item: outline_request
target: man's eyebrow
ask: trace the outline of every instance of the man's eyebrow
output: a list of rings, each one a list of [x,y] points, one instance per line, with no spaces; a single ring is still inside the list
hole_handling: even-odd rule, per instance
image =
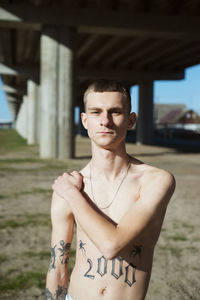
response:
[[[97,107],[88,107],[88,110],[101,110],[101,108]]]

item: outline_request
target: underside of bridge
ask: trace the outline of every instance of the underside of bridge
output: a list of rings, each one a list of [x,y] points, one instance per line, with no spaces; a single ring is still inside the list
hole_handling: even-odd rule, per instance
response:
[[[62,0],[58,1],[50,0],[1,0],[0,7],[0,72],[3,82],[3,88],[7,95],[7,100],[16,118],[16,127],[21,134],[26,137],[30,144],[38,142],[40,146],[40,157],[65,159],[74,156],[74,107],[78,105],[82,110],[82,95],[89,82],[98,78],[107,78],[127,81],[130,86],[138,84],[140,88],[139,111],[139,118],[137,126],[137,142],[150,144],[152,140],[153,125],[153,80],[179,80],[184,78],[184,69],[200,63],[200,0],[192,0],[175,1],[169,0],[109,0],[105,1],[95,0]]]

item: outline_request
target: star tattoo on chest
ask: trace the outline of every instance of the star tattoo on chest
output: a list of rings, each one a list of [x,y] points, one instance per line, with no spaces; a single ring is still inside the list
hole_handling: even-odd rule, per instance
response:
[[[142,249],[142,245],[137,246],[139,245],[134,245],[132,251],[131,249],[130,256],[132,256],[134,258],[138,255],[140,257],[141,257]]]
[[[85,247],[86,243],[83,243],[81,239],[79,242],[79,250],[83,251],[81,252],[85,254],[86,254],[86,251],[84,245]]]

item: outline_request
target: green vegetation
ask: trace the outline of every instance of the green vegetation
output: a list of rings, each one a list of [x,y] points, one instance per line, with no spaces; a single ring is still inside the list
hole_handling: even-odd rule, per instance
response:
[[[168,249],[172,255],[177,256],[175,257],[180,257],[182,253],[182,249],[177,247],[168,247]]]
[[[18,220],[7,220],[1,221],[0,225],[0,229],[11,228],[23,227],[30,226],[49,226],[51,225],[50,216],[47,214],[25,214],[27,215],[23,215],[23,219],[20,220],[21,215]]]
[[[190,224],[183,222],[182,224],[182,228],[183,227],[190,229],[194,229],[194,226]]]
[[[17,192],[13,194],[13,196],[17,196],[26,195],[40,193],[47,194],[52,193],[52,189],[35,188],[34,188],[31,190],[26,190]]]
[[[168,251],[173,255],[177,257],[180,257],[182,253],[182,248],[175,247],[171,246],[160,246],[159,249],[165,252]]]
[[[13,278],[10,278],[9,274],[13,272],[12,271],[11,269],[6,276],[0,276],[0,290],[1,292],[10,291],[15,291],[28,288],[32,286],[35,286],[41,289],[44,289],[45,285],[46,276],[46,272],[29,272],[21,273],[17,275]]]
[[[7,261],[7,260],[6,256],[2,255],[0,255],[0,264],[6,261]]]
[[[39,260],[45,259],[50,257],[50,251],[41,251],[37,252],[27,251],[29,252],[25,252],[22,254],[28,257],[35,257],[41,259]]]
[[[176,234],[178,235],[170,236],[169,239],[176,241],[187,241],[187,239],[184,235]]]
[[[186,248],[189,252],[193,254],[198,253],[198,249],[194,247],[190,246]]]
[[[3,152],[11,150],[14,151],[27,146],[26,140],[19,135],[15,130],[11,129],[12,130],[0,130],[0,152]]]
[[[0,199],[16,198],[22,196],[22,195],[41,194],[52,194],[52,189],[36,188],[32,188],[34,189],[28,190],[18,191],[18,192],[1,195],[0,193]]]

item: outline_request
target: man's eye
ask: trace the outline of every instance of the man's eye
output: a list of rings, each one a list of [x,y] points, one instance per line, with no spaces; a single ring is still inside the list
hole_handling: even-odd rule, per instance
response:
[[[92,114],[99,114],[99,112],[97,111],[93,111]]]
[[[112,114],[117,115],[118,115],[122,112],[118,111],[113,111]]]

